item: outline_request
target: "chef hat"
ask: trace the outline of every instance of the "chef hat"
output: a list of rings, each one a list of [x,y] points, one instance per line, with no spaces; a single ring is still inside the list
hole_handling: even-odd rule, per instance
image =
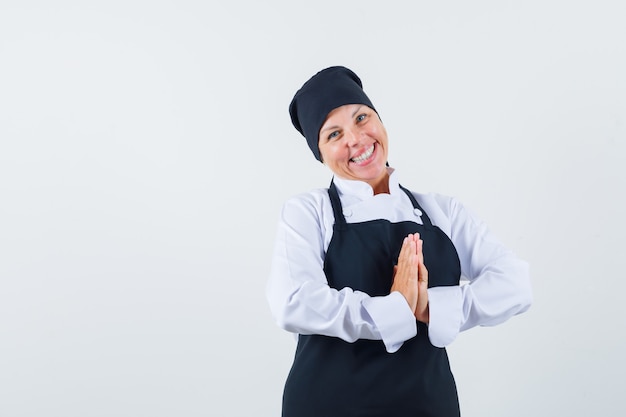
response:
[[[289,111],[293,125],[307,140],[308,145],[316,158],[321,162],[321,157],[318,145],[319,132],[329,113],[335,108],[348,104],[363,104],[375,110],[373,105],[363,90],[360,78],[351,70],[342,66],[333,66],[320,71],[312,77],[297,91],[290,104]]]

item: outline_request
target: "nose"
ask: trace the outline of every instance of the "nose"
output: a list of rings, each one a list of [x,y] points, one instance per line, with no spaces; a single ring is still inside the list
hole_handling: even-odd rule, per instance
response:
[[[348,146],[352,147],[360,144],[361,139],[361,135],[360,134],[356,129],[352,128],[350,129],[346,129],[344,133],[344,137],[346,138],[346,142]]]

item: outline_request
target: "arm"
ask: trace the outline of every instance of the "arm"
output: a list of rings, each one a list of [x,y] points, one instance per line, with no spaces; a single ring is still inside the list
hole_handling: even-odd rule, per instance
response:
[[[450,344],[459,332],[478,326],[492,326],[502,323],[511,317],[527,310],[532,302],[532,297],[527,263],[516,257],[514,253],[506,248],[496,239],[483,222],[477,219],[455,199],[449,199],[448,207],[451,224],[450,237],[456,248],[460,259],[462,274],[470,281],[468,285],[457,287],[436,287],[428,290],[430,315],[429,332],[431,343],[441,347]]]
[[[288,201],[283,207],[278,227],[270,277],[267,288],[267,295],[271,311],[279,326],[288,331],[301,334],[316,334],[337,337],[350,342],[360,339],[382,340],[389,352],[396,352],[404,341],[414,337],[417,331],[413,312],[404,297],[397,290],[384,297],[371,297],[365,293],[347,288],[336,290],[328,285],[323,269],[325,249],[324,237],[327,227],[322,220],[319,208],[321,203],[308,194]]]

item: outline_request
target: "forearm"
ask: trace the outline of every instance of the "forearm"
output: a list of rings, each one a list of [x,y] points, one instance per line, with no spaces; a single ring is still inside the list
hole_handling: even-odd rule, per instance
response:
[[[532,302],[532,296],[528,264],[502,245],[487,228],[484,222],[479,220],[455,200],[450,200],[451,237],[459,256],[463,275],[470,282],[459,287],[438,287],[429,289],[430,322],[429,333],[432,343],[438,346],[444,346],[450,344],[459,332],[478,326],[491,326],[499,324],[527,310]]]
[[[348,287],[338,290],[329,286],[323,269],[325,252],[323,231],[325,230],[317,214],[307,205],[299,202],[286,205],[279,223],[271,269],[267,289],[267,295],[271,311],[278,325],[288,331],[301,334],[317,334],[335,337],[351,342],[360,339],[382,340],[388,351],[396,351],[403,342],[416,335],[416,325],[413,313],[403,296],[395,292],[386,296],[372,297],[363,292],[355,291]]]
[[[317,334],[341,338],[349,343],[359,339],[382,340],[389,352],[395,352],[403,342],[417,334],[414,316],[403,297],[397,292],[381,297],[371,297],[364,293],[347,288],[338,291],[329,287],[324,283],[307,282],[288,293],[276,287],[268,286],[268,296],[270,307],[278,325],[288,331],[301,334]]]
[[[466,285],[451,287],[437,287],[429,289],[429,303],[430,313],[429,334],[432,345],[441,347],[446,346],[453,342],[459,332],[467,330],[477,326],[492,326],[502,323],[510,318],[527,310],[533,301],[527,272],[528,268],[526,263],[518,260],[515,268],[508,267],[508,274],[503,274],[492,271],[486,273]]]

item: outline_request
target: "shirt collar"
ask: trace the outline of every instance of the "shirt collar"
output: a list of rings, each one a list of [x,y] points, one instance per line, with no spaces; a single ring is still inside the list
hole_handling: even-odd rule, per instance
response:
[[[366,182],[358,180],[350,180],[342,178],[338,176],[334,176],[333,180],[340,196],[349,195],[363,200],[374,196],[372,187]],[[390,194],[393,196],[398,195],[401,191],[399,184],[398,176],[394,168],[389,167],[387,168],[389,175],[389,184]]]

